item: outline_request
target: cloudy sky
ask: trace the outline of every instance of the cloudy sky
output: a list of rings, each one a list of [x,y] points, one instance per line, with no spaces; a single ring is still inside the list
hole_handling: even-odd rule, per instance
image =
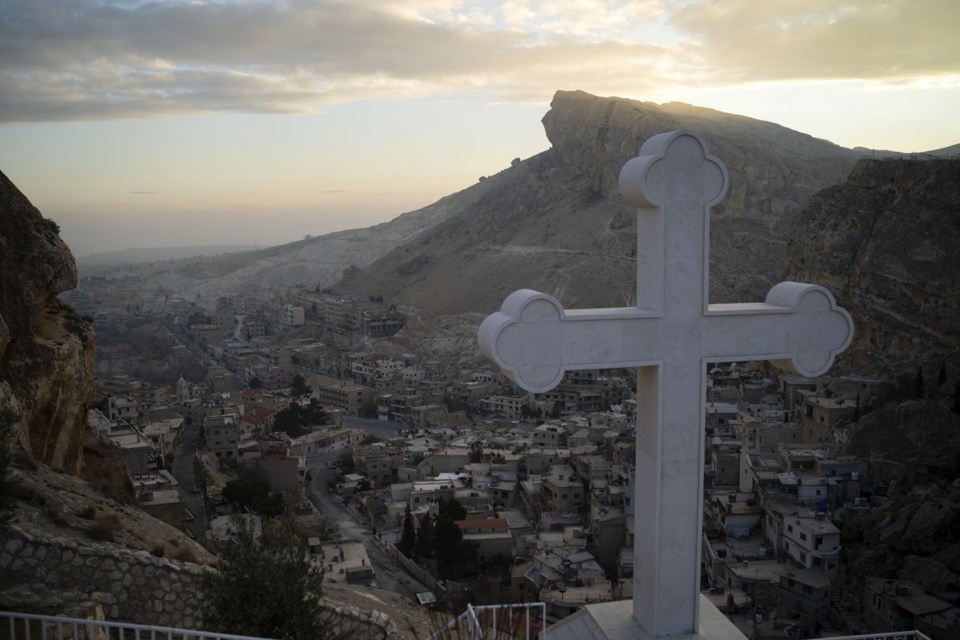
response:
[[[48,217],[56,219],[77,256],[113,248],[210,244],[273,244],[333,230],[372,224],[424,205],[549,146],[539,122],[557,88],[661,102],[677,100],[768,120],[841,144],[918,152],[960,143],[960,4],[954,0],[576,0],[477,2],[454,0],[0,0],[0,167]]]

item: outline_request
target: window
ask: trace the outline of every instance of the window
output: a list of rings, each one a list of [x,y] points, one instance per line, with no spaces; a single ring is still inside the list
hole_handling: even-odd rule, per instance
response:
[[[787,526],[788,532],[793,532],[793,525],[789,525]]]
[[[807,540],[807,536],[805,533],[801,532],[800,534],[800,538],[802,541],[806,541]]]

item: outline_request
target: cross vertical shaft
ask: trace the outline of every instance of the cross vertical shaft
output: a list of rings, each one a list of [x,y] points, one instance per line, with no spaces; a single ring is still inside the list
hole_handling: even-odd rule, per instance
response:
[[[700,542],[702,517],[703,437],[702,399],[704,387],[700,322],[708,307],[709,207],[726,195],[727,175],[723,165],[707,153],[705,143],[694,134],[677,132],[653,137],[644,144],[639,156],[626,164],[621,175],[621,188],[629,202],[639,205],[637,226],[638,248],[637,307],[650,308],[669,320],[669,328],[661,332],[660,364],[639,367],[637,374],[636,473],[634,488],[634,589],[633,614],[645,631],[655,637],[694,632],[698,621]]]

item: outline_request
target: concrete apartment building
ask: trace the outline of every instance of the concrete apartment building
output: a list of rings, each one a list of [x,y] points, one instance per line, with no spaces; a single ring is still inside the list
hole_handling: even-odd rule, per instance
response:
[[[568,433],[567,429],[563,426],[552,423],[545,423],[536,427],[533,432],[533,446],[548,449],[554,449],[567,445]]]
[[[462,531],[464,540],[476,542],[478,546],[477,551],[480,563],[494,562],[499,563],[508,561],[514,556],[514,540],[509,527],[509,522],[503,518],[484,518],[455,521],[456,526]]]
[[[813,517],[788,516],[784,518],[783,550],[789,560],[800,567],[820,572],[832,577],[836,574],[839,565],[840,543],[840,530],[826,518],[826,514],[817,512]]]
[[[219,415],[207,415],[204,420],[203,428],[207,445],[220,461],[235,461],[238,456],[238,450],[240,435],[240,425],[235,414],[221,414]]]
[[[281,308],[280,324],[283,329],[291,329],[305,325],[305,309],[301,306],[295,306],[291,304],[286,304]]]
[[[831,442],[834,428],[839,424],[848,420],[856,410],[856,401],[845,398],[808,397],[805,398],[803,410],[801,442],[805,444],[821,444]]]
[[[509,396],[495,395],[480,400],[478,404],[480,410],[485,413],[489,413],[497,416],[511,420],[520,420],[523,407],[527,405],[527,396]]]
[[[544,511],[562,511],[583,514],[586,508],[585,489],[579,477],[569,465],[555,465],[542,477],[541,496]]]
[[[335,381],[315,386],[320,404],[343,408],[349,415],[358,415],[366,404],[373,402],[375,395],[374,389],[348,381]]]
[[[382,442],[378,442],[368,445],[356,447],[354,451],[354,458],[357,470],[367,478],[374,489],[388,487],[394,480],[395,473],[403,463],[403,456],[401,451],[395,447]]]

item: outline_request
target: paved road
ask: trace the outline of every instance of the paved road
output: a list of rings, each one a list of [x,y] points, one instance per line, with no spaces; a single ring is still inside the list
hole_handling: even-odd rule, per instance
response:
[[[191,492],[192,487],[201,483],[194,476],[194,460],[196,453],[196,442],[198,435],[198,427],[191,425],[183,425],[183,435],[176,449],[174,460],[170,470],[179,485],[185,500],[194,518],[189,527],[200,544],[204,543],[206,524],[206,516],[202,496]]]
[[[331,521],[338,524],[340,531],[340,537],[345,540],[362,541],[369,533],[366,528],[357,523],[354,516],[344,505],[340,497],[329,493],[328,484],[336,477],[336,470],[331,466],[334,461],[348,449],[339,449],[335,451],[306,457],[306,465],[310,473],[309,494],[311,501],[318,510]]]
[[[367,419],[354,416],[344,416],[343,420],[344,426],[362,429],[373,435],[383,439],[390,439],[398,436],[398,431],[402,428],[401,424],[395,421],[382,421],[375,419]]]
[[[381,588],[405,595],[415,601],[415,593],[429,591],[426,587],[407,574],[400,566],[398,562],[385,551],[381,542],[367,525],[359,522],[360,518],[356,512],[345,507],[340,498],[330,493],[327,485],[336,475],[336,470],[330,466],[346,449],[342,449],[307,457],[306,464],[310,472],[308,491],[311,501],[318,510],[331,521],[337,523],[342,539],[362,542],[375,572],[377,583]]]

